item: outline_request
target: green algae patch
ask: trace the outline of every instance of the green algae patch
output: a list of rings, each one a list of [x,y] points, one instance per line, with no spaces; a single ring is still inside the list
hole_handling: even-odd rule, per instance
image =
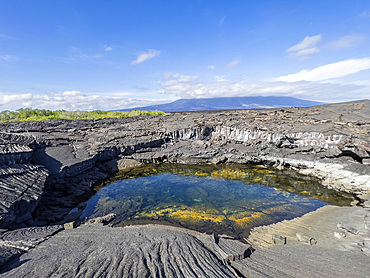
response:
[[[120,226],[143,223],[157,223],[174,225],[188,228],[204,232],[228,234],[238,238],[245,237],[253,227],[269,224],[303,215],[329,203],[337,205],[348,205],[353,200],[350,195],[342,194],[322,187],[318,181],[309,177],[303,176],[291,171],[273,171],[272,169],[239,165],[189,165],[167,164],[155,164],[130,169],[120,172],[114,177],[103,184],[95,195],[88,201],[82,217],[94,217],[113,212],[118,214],[114,224]]]

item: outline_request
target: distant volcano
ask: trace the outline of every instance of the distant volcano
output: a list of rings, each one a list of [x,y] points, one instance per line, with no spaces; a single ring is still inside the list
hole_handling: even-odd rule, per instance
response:
[[[180,99],[173,102],[164,104],[133,108],[131,109],[124,109],[120,111],[133,110],[133,109],[140,110],[157,110],[167,112],[182,112],[191,111],[214,110],[222,110],[245,109],[271,108],[284,107],[307,107],[325,104],[318,102],[304,100],[292,97],[279,97],[271,96],[265,97],[259,96],[257,97],[232,97],[212,98],[190,99]]]

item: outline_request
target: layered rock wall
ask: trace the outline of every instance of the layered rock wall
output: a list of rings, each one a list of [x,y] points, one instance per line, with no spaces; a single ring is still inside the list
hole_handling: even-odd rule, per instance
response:
[[[305,108],[292,108],[276,109],[174,113],[165,116],[94,120],[27,122],[0,124],[0,163],[3,173],[1,180],[3,191],[13,186],[12,167],[20,167],[23,171],[24,184],[34,184],[34,175],[41,175],[36,187],[41,188],[38,193],[33,192],[34,199],[39,200],[43,196],[36,210],[31,205],[29,211],[15,212],[10,210],[4,213],[12,213],[31,224],[31,213],[40,220],[60,221],[68,211],[72,203],[71,199],[88,191],[97,181],[107,178],[109,174],[103,162],[125,158],[143,163],[160,162],[189,163],[243,163],[266,164],[278,167],[290,167],[302,173],[320,178],[326,186],[339,190],[360,194],[370,192],[370,101],[348,103]],[[51,205],[57,205],[63,209],[57,212],[44,209]],[[20,201],[25,195],[14,195],[14,199]]]

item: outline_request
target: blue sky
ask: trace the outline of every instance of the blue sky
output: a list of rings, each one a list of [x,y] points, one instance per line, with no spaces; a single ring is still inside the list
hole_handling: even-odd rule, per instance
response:
[[[23,107],[76,110],[119,109],[173,101],[179,98],[196,98],[230,96],[292,96],[305,99],[327,102],[337,102],[370,98],[370,1],[314,1],[269,1],[199,0],[103,1],[85,0],[73,1],[35,1],[0,0],[0,110],[12,110]]]

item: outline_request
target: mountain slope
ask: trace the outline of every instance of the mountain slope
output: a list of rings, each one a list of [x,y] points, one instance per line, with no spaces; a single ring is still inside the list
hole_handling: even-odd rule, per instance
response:
[[[167,112],[181,112],[190,111],[213,110],[221,110],[244,109],[269,108],[280,107],[308,107],[323,104],[323,103],[299,99],[291,97],[260,97],[233,97],[213,98],[191,99],[180,99],[170,103],[128,109],[120,110],[122,111],[135,109],[138,110],[157,110]]]

